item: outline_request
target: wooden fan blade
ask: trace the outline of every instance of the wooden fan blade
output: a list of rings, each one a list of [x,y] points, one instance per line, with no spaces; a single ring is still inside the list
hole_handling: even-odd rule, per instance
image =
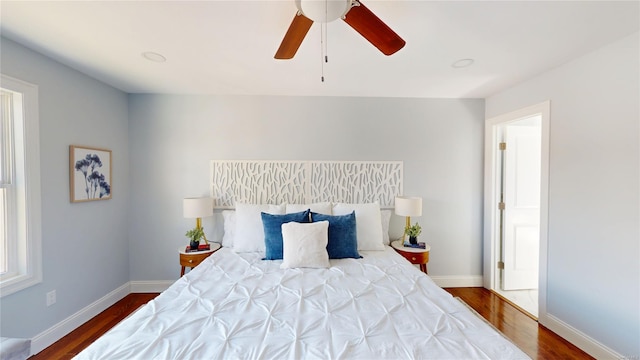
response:
[[[359,33],[373,45],[386,55],[392,55],[403,47],[407,43],[402,39],[396,33],[359,1],[359,5],[355,4],[345,15],[344,21]]]
[[[274,57],[276,59],[289,59],[293,58],[297,51],[310,28],[313,23],[313,21],[300,13],[297,13],[289,27]]]

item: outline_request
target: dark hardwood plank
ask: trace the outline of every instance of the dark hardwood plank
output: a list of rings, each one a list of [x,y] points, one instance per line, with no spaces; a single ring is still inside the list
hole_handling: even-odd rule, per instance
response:
[[[544,327],[493,293],[483,288],[447,288],[446,290],[454,296],[459,297],[491,323],[533,359],[593,359],[592,357]],[[141,306],[157,296],[157,293],[141,294],[130,294],[103,312],[39,353],[31,357],[30,360],[53,359],[70,359],[81,351],[106,332]]]
[[[482,288],[446,288],[445,290],[455,296],[459,297],[486,319],[528,355],[534,359],[593,359],[592,357],[543,326],[489,290]]]
[[[106,332],[141,306],[156,297],[159,293],[137,293],[128,295],[107,309],[39,353],[29,358],[31,360],[59,359],[64,360],[72,358]]]

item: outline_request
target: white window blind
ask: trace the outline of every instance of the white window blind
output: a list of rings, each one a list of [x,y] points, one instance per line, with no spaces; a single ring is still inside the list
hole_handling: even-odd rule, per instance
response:
[[[12,93],[0,89],[0,105],[1,109],[0,130],[0,138],[1,142],[0,151],[0,187],[11,183],[12,145],[12,115],[11,117],[12,109]]]
[[[15,192],[12,188],[13,178],[13,134],[12,130],[13,126],[12,105],[13,98],[12,93],[4,90],[0,90],[0,197],[0,239],[1,243],[0,250],[0,279],[14,275],[17,271],[11,271],[16,266],[10,266],[9,262],[16,256],[14,247],[9,242],[9,238],[12,227],[11,224],[15,219],[10,218],[8,214],[14,214],[16,210],[14,206],[13,196]]]

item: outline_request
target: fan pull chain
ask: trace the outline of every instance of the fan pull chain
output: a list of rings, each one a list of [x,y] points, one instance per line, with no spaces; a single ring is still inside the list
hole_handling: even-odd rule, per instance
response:
[[[324,31],[324,59],[325,63],[328,63],[328,38],[327,34],[328,30],[328,22],[326,22],[323,29]],[[325,0],[325,19],[328,19],[328,2],[329,1]]]
[[[321,23],[320,36],[321,34],[321,82],[324,82],[324,63],[328,63],[327,46],[327,21]],[[328,19],[328,4],[327,0],[325,0],[325,20]]]
[[[327,57],[324,54],[324,30],[326,25],[325,23],[321,23],[320,39],[321,51],[321,82],[324,82],[324,64],[323,57]]]

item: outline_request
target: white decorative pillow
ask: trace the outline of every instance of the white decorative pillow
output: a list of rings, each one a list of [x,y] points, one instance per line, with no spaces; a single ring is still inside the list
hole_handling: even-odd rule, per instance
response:
[[[236,228],[236,215],[234,210],[223,210],[222,214],[224,222],[224,232],[222,242],[222,246],[226,247],[233,248],[234,241]]]
[[[285,205],[269,205],[265,204],[257,205],[241,203],[236,203],[236,215],[235,238],[233,242],[233,247],[236,252],[265,252],[264,231],[261,214],[263,212],[275,215],[284,215]]]
[[[389,230],[389,225],[392,212],[391,210],[380,210],[382,226],[383,243],[386,245],[390,245]]]
[[[358,250],[384,250],[382,224],[379,202],[364,204],[356,204],[336,203],[333,207],[333,215],[345,215],[355,211],[356,219],[356,226],[358,246]]]
[[[286,204],[286,213],[292,213],[301,212],[309,209],[313,212],[328,215],[332,215],[332,204],[329,202],[321,202],[323,203],[301,204]]]
[[[330,265],[328,253],[326,248],[328,243],[328,233],[329,221],[320,221],[313,223],[302,223],[290,222],[282,225],[283,247],[283,263],[279,266],[283,269],[304,267],[309,268],[329,268]]]

